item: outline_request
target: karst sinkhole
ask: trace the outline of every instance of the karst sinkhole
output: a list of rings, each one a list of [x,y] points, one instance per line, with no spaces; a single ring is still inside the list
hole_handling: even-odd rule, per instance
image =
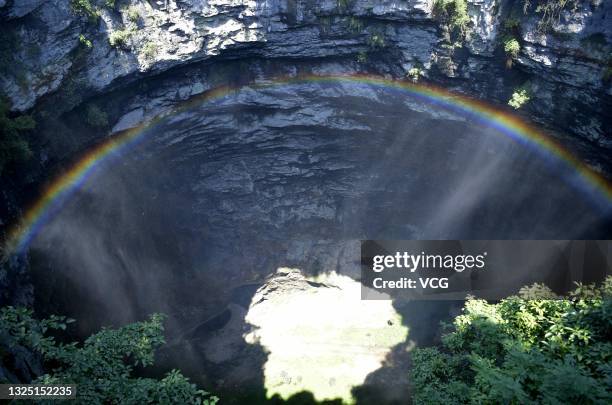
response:
[[[36,305],[48,312],[63,313],[78,320],[79,333],[84,335],[102,326],[137,320],[154,311],[169,314],[167,330],[169,346],[162,354],[164,365],[179,367],[198,382],[223,390],[261,383],[263,366],[272,349],[247,342],[251,298],[270,275],[283,268],[299,269],[304,275],[334,274],[338,277],[357,277],[359,239],[564,239],[609,236],[609,209],[580,190],[568,168],[490,126],[397,90],[358,83],[300,83],[282,86],[244,87],[218,99],[196,105],[169,116],[144,131],[142,140],[115,158],[104,161],[43,228],[30,247]],[[455,309],[452,303],[416,303],[403,309],[396,305],[409,334],[390,344],[407,346],[432,341],[439,321]],[[298,320],[313,309],[306,302],[294,315]],[[371,371],[367,380],[376,385],[379,371]]]

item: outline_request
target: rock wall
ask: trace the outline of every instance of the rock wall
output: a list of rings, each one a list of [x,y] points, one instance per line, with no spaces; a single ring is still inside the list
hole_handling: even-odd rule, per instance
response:
[[[504,106],[517,88],[529,87],[533,98],[519,111],[590,152],[580,154],[590,163],[608,174],[611,170],[599,164],[608,160],[612,146],[611,27],[612,2],[600,0],[578,0],[556,17],[545,34],[539,25],[542,18],[535,4],[524,13],[522,0],[466,0],[469,22],[464,36],[458,37],[446,20],[434,12],[433,0],[118,0],[110,7],[105,0],[0,0],[0,93],[9,97],[14,113],[33,113],[40,125],[31,140],[34,157],[18,175],[0,179],[0,227],[19,216],[19,210],[55,167],[110,133],[124,130],[168,111],[182,101],[218,86],[268,80],[279,75],[342,73],[368,73],[435,83]],[[261,151],[248,132],[225,156],[239,156],[251,145],[250,169],[266,196],[253,196],[253,181],[244,173],[245,162],[224,161],[205,169],[214,174],[199,185],[202,195],[220,195],[218,206],[204,205],[201,212],[213,212],[220,240],[230,240],[236,236],[222,234],[243,211],[245,225],[276,210],[282,212],[270,226],[279,226],[305,215],[317,220],[313,229],[328,229],[337,216],[329,196],[353,193],[350,188],[336,187],[334,194],[311,186],[296,187],[292,195],[278,185],[296,173],[337,173],[345,169],[334,159],[319,161],[305,159],[312,145],[295,145],[289,131],[279,131],[287,150],[264,163],[258,161]],[[0,304],[33,304],[27,257],[0,263]],[[303,99],[289,94],[285,116],[268,118],[285,120],[270,127],[280,129],[300,116]],[[277,98],[258,95],[243,105],[272,111],[282,105]],[[330,126],[316,120],[331,115],[329,105],[302,114],[312,127]],[[519,53],[510,60],[503,50],[504,39],[511,34],[521,44]],[[26,355],[16,354],[16,369],[40,373]],[[319,257],[303,246],[297,246],[289,256]],[[101,118],[95,126],[86,120],[93,105]],[[9,379],[27,381],[32,376],[22,373]],[[278,189],[284,193],[284,207],[279,207]],[[210,150],[227,147],[219,143],[210,145]],[[327,261],[337,263],[337,257],[328,255]],[[219,120],[237,126],[238,120]],[[7,369],[0,368],[0,376],[7,375]],[[354,130],[344,122],[343,129]]]
[[[610,85],[610,53],[612,40],[611,3],[600,0],[577,0],[574,6],[562,11],[545,35],[537,28],[543,14],[536,12],[536,3],[524,13],[522,1],[504,0],[467,0],[470,21],[465,40],[454,39],[442,20],[433,13],[433,0],[314,0],[193,0],[119,1],[112,7],[101,1],[90,1],[98,15],[77,9],[67,0],[32,1],[6,0],[0,5],[1,33],[6,44],[2,57],[1,91],[7,94],[15,110],[30,110],[51,94],[66,89],[81,96],[67,102],[62,108],[69,111],[86,99],[180,67],[193,67],[221,63],[229,59],[256,59],[285,61],[306,60],[341,60],[360,61],[352,70],[381,72],[400,78],[416,67],[424,78],[473,95],[505,104],[515,89],[526,84],[532,89],[532,100],[524,109],[532,118],[607,148],[612,146],[609,129],[612,93]],[[508,70],[502,44],[511,20],[521,46],[520,52]],[[201,89],[211,87],[201,82]]]

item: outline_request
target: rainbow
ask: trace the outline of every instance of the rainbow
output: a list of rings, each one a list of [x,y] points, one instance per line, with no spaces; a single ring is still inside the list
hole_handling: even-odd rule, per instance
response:
[[[608,209],[612,209],[612,184],[578,159],[553,139],[508,112],[491,106],[477,100],[453,93],[436,86],[389,79],[376,76],[356,75],[340,75],[322,76],[308,75],[280,79],[252,85],[255,88],[273,87],[305,83],[356,83],[401,90],[420,100],[476,120],[496,129],[500,133],[513,139],[567,165],[578,177],[583,186],[593,193],[602,196]],[[219,87],[192,98],[173,110],[138,126],[119,133],[89,150],[75,163],[47,186],[33,205],[26,210],[22,218],[9,232],[4,249],[12,254],[20,254],[26,252],[31,242],[44,226],[71,196],[74,192],[84,185],[100,164],[110,158],[120,156],[146,136],[147,131],[169,115],[180,113],[203,103],[220,99],[241,89],[237,87]]]

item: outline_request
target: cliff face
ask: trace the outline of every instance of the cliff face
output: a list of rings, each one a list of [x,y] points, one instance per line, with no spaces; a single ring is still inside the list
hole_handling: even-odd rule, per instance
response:
[[[467,0],[469,20],[463,38],[457,38],[448,19],[434,12],[433,0],[376,1],[368,0],[196,0],[116,1],[113,7],[102,1],[70,2],[66,0],[5,0],[0,3],[1,32],[5,43],[2,58],[1,90],[8,95],[15,110],[29,110],[53,93],[66,92],[72,96],[59,108],[68,112],[85,100],[181,67],[195,71],[233,59],[249,60],[251,74],[257,78],[258,63],[279,61],[289,74],[294,61],[310,61],[312,65],[334,62],[344,65],[336,70],[384,73],[396,77],[403,77],[410,73],[473,95],[505,104],[517,87],[528,86],[533,97],[524,110],[532,117],[544,124],[561,127],[565,133],[575,134],[608,149],[612,143],[609,129],[612,92],[609,79],[612,36],[612,4],[600,0],[576,1],[554,15],[546,30],[541,30],[541,21],[547,16],[534,4],[523,13],[523,2],[502,0]],[[503,53],[503,43],[511,35],[520,43],[520,49],[511,59]],[[193,81],[189,94],[196,94],[212,86],[210,78],[200,77]],[[185,76],[183,71],[174,77],[178,82]],[[223,68],[212,69],[218,77]]]
[[[0,304],[31,304],[35,293],[59,312],[65,309],[77,318],[126,322],[160,308],[180,323],[193,316],[207,319],[205,309],[236,308],[230,290],[248,282],[258,286],[267,274],[281,266],[295,266],[311,273],[334,270],[346,275],[356,254],[357,238],[569,238],[597,237],[604,233],[601,216],[542,162],[517,149],[507,140],[487,140],[486,134],[468,122],[385,89],[309,83],[294,86],[266,88],[248,87],[215,105],[201,105],[157,127],[150,151],[125,157],[120,171],[103,172],[48,225],[30,256],[0,263]],[[523,11],[523,0],[454,0],[467,6],[463,21],[433,0],[48,0],[0,0],[0,93],[9,97],[14,113],[31,112],[39,125],[30,140],[34,156],[14,176],[4,176],[0,184],[0,227],[14,219],[42,182],[79,152],[103,138],[170,111],[185,100],[219,86],[265,82],[279,76],[365,73],[434,83],[503,106],[521,88],[532,98],[517,111],[557,133],[588,163],[609,175],[612,144],[611,27],[612,1],[578,0],[550,15],[533,5]],[[226,359],[207,358],[214,363],[229,363],[239,355]],[[240,321],[234,335],[243,345]],[[56,283],[44,273],[53,270]],[[551,209],[551,200],[564,202]],[[78,298],[71,285],[80,286]],[[131,284],[125,279],[148,281]]]
[[[219,86],[244,84],[303,73],[322,74],[367,73],[434,83],[503,106],[520,89],[527,90],[532,98],[517,111],[551,129],[591,166],[609,175],[612,171],[609,158],[612,147],[612,90],[611,85],[612,3],[599,0],[574,0],[562,9],[554,9],[554,0],[539,1],[527,7],[520,0],[455,0],[451,8],[448,1],[418,0],[199,0],[115,1],[91,0],[0,0],[0,93],[8,97],[15,112],[31,112],[39,125],[29,140],[34,157],[19,168],[19,175],[4,176],[0,190],[0,226],[20,216],[20,208],[37,193],[38,185],[67,160],[104,137],[170,111],[180,102]],[[292,124],[310,116],[305,126],[316,132],[355,131],[342,106],[316,101],[317,88],[306,97],[294,89],[278,90],[273,98],[250,99],[244,107],[268,111],[283,107],[284,120],[264,129],[284,134],[275,146],[289,145],[289,151],[278,152],[277,161],[286,162],[272,182],[291,182],[291,165],[301,152],[290,137]],[[31,299],[23,263],[8,263],[13,270],[0,272],[4,302],[26,302]],[[376,95],[362,93],[364,109],[394,109],[401,100],[392,95],[388,106]],[[225,196],[232,195],[232,172],[241,177],[242,162],[218,178],[216,187]],[[261,153],[249,132],[231,153],[239,156],[251,150]],[[240,133],[242,119],[214,113],[231,120],[231,131]],[[312,161],[315,173],[333,172],[318,161]],[[298,200],[288,211],[309,210]],[[324,218],[329,210],[319,206],[311,209]],[[343,90],[334,90],[334,96],[354,97]],[[247,207],[258,207],[262,196],[257,196]],[[210,138],[210,150],[224,147]],[[356,138],[348,142],[356,148],[364,142]],[[252,174],[264,166],[259,163],[250,168]],[[270,191],[272,201],[280,200],[278,193]],[[434,121],[439,111],[426,111]],[[370,127],[364,132],[377,133],[382,129]],[[233,221],[235,212],[222,220]]]

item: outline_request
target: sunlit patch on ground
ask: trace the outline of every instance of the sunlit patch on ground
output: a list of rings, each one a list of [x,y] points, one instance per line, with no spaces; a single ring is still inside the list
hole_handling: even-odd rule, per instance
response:
[[[265,386],[268,396],[278,394],[285,398],[304,390],[312,392],[317,400],[339,398],[351,402],[351,388],[363,384],[368,374],[380,368],[385,357],[396,344],[405,341],[409,330],[402,325],[400,316],[393,307],[390,300],[361,301],[360,283],[346,276],[333,273],[313,279],[305,279],[299,270],[281,268],[274,279],[254,295],[246,320],[253,326],[253,331],[244,336],[248,343],[260,343],[269,354],[264,368]]]

